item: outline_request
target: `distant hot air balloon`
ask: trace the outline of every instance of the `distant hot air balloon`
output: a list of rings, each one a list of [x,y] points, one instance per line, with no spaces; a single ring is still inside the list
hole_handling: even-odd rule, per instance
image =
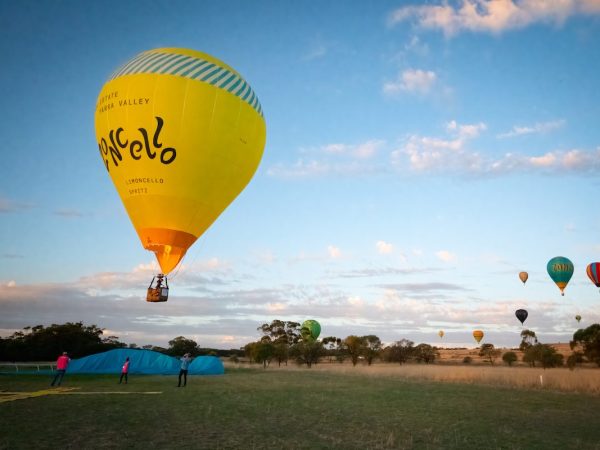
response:
[[[515,314],[519,321],[523,324],[525,320],[526,320],[528,316],[528,312],[524,309],[519,309],[515,311]]]
[[[300,330],[302,336],[305,341],[315,341],[320,334],[321,330],[320,324],[315,320],[307,320],[302,323],[301,328],[301,332]]]
[[[586,269],[586,272],[591,281],[595,284],[595,286],[600,288],[600,263],[596,262],[589,264]]]
[[[576,315],[575,318],[579,324],[580,320],[581,322],[581,317],[580,315]]]
[[[474,332],[473,330],[473,336],[477,343],[481,343],[480,342],[484,336],[484,335],[483,331],[479,330],[475,330]]]
[[[438,333],[439,337],[442,338],[443,338],[444,334],[445,334],[443,330],[440,330]]]
[[[98,98],[95,114],[96,136],[102,161],[112,180],[144,248],[154,252],[164,275],[169,274],[180,262],[189,248],[209,227],[246,186],[254,175],[262,156],[266,138],[266,127],[261,106],[252,88],[236,71],[215,57],[194,50],[175,48],[162,48],[142,52],[116,70],[103,87]]]
[[[519,273],[519,279],[525,284],[528,279],[528,273],[524,271],[523,271]]]
[[[560,289],[562,295],[564,296],[564,290],[572,276],[574,271],[574,266],[572,262],[567,258],[563,257],[555,257],[550,260],[547,265],[547,269],[548,273],[552,279]]]

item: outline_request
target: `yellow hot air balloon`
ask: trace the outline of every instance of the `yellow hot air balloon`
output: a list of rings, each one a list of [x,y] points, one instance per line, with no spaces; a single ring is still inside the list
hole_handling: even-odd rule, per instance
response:
[[[474,332],[473,330],[473,336],[477,343],[481,343],[480,342],[484,336],[484,335],[483,331],[479,330],[475,330]]]
[[[524,285],[528,279],[528,273],[524,271],[523,271],[519,273],[519,277],[521,281],[522,281]]]
[[[438,333],[439,337],[442,338],[443,338],[444,334],[445,334],[443,330],[440,330]]]
[[[176,267],[188,249],[208,228],[245,187],[253,176],[261,160],[266,138],[266,126],[261,106],[252,88],[235,70],[216,58],[194,50],[174,48],[160,48],[141,53],[116,70],[103,87],[98,98],[95,115],[96,135],[103,164],[109,173],[144,248],[154,253],[165,276]]]

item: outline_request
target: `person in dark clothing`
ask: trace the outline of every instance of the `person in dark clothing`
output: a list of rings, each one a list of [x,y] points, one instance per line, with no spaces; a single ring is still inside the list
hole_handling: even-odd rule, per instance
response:
[[[181,365],[178,380],[178,386],[176,387],[181,387],[182,375],[184,380],[183,384],[183,387],[185,387],[187,383],[187,377],[189,365],[192,360],[189,353],[186,353],[181,359],[180,357]]]

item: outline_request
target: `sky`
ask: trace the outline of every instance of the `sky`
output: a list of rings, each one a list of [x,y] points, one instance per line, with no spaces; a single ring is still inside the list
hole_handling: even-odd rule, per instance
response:
[[[513,313],[521,307],[530,311],[525,327],[535,331],[542,343],[567,342],[578,327],[600,322],[600,293],[585,274],[587,264],[600,260],[600,212],[593,199],[600,180],[600,0],[322,1],[189,2],[185,1],[0,1],[0,130],[3,173],[0,179],[0,337],[29,326],[78,321],[99,326],[128,344],[164,346],[177,335],[196,340],[201,347],[237,348],[260,337],[257,327],[273,320],[319,320],[323,336],[377,335],[387,344],[403,339],[450,347],[475,346],[472,330],[484,330],[484,341],[499,346],[518,346],[522,326]],[[146,303],[146,288],[159,269],[153,254],[143,249],[99,156],[94,129],[94,111],[98,94],[112,72],[139,52],[160,47],[190,48],[213,55],[239,71],[260,99],[267,126],[267,142],[259,169],[247,187],[188,252],[181,266],[169,277],[170,299],[163,304]],[[556,255],[570,258],[576,269],[563,297],[546,272],[547,261]],[[517,278],[520,270],[530,273],[525,285]]]

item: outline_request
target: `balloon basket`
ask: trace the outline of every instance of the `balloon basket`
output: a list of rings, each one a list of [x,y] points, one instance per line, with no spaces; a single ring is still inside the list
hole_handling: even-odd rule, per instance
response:
[[[153,278],[147,291],[146,301],[154,303],[159,302],[166,302],[168,299],[168,295],[169,291],[167,279],[164,275],[160,274]],[[158,279],[156,286],[152,288],[155,278],[159,278]],[[163,287],[162,283],[164,279],[165,284]]]

